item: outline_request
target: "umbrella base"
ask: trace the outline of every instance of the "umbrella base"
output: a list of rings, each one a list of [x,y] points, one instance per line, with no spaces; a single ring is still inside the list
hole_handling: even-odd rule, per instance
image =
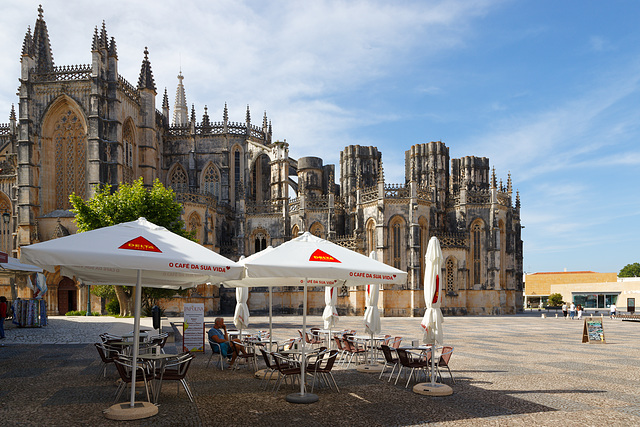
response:
[[[445,396],[452,395],[453,391],[451,387],[445,384],[427,382],[429,383],[421,383],[414,385],[413,390],[414,393],[431,396]]]
[[[316,394],[310,393],[301,393],[293,393],[286,396],[286,401],[292,403],[304,404],[308,404],[318,402],[319,398]]]
[[[136,402],[132,408],[129,402],[123,403],[116,404],[103,411],[104,416],[109,419],[116,420],[133,420],[151,417],[158,413],[158,407],[148,402]]]
[[[376,363],[377,364],[361,364],[357,366],[356,365],[356,370],[359,372],[380,373],[383,369],[384,366]]]
[[[266,376],[267,378],[268,379],[273,380],[277,380],[278,376],[277,375],[273,375],[269,370],[265,369],[262,369],[255,372],[254,376],[259,379],[265,379]]]

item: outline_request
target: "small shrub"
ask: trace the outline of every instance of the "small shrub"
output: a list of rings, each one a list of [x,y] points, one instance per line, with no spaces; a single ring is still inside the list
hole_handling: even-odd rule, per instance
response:
[[[119,302],[116,297],[107,303],[105,307],[107,312],[111,315],[112,315],[116,316],[120,314],[120,307]]]

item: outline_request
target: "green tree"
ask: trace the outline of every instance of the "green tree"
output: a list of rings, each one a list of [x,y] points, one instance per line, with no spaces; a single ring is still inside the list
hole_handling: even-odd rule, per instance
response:
[[[176,201],[173,189],[165,188],[157,178],[150,189],[144,188],[142,176],[131,184],[121,184],[115,193],[110,185],[100,186],[92,198],[86,201],[74,194],[70,194],[70,201],[73,206],[72,211],[75,215],[75,222],[78,228],[78,232],[88,231],[125,222],[136,220],[140,217],[144,217],[151,222],[164,227],[177,234],[193,240],[193,233],[185,231],[185,223],[181,219],[182,205]],[[131,315],[133,307],[133,287],[115,286],[93,286],[92,292],[98,296],[117,297],[120,307],[120,315],[125,316]],[[142,301],[143,307],[156,303],[159,299],[172,297],[176,294],[176,290],[166,289],[142,288]]]
[[[549,295],[547,304],[550,306],[554,307],[561,306],[563,303],[562,295],[559,293],[554,293]]]
[[[640,263],[632,263],[634,264],[629,264],[622,268],[617,276],[622,277],[640,277]]]

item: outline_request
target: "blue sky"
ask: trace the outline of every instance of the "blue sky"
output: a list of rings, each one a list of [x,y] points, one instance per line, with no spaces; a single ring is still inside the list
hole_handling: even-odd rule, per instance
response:
[[[387,183],[404,182],[404,151],[419,143],[441,140],[449,146],[451,159],[469,155],[489,157],[499,179],[506,181],[508,172],[521,197],[525,272],[590,270],[616,273],[626,264],[639,261],[640,201],[638,194],[640,155],[640,31],[637,24],[640,2],[624,1],[461,0],[457,1],[243,1],[233,0],[168,2],[112,0],[98,9],[93,2],[76,0],[42,1],[56,65],[88,64],[93,28],[105,21],[108,34],[116,38],[120,74],[136,85],[145,46],[149,46],[149,56],[159,93],[157,107],[166,86],[172,108],[179,69],[183,71],[188,104],[194,104],[199,119],[206,105],[213,121],[221,120],[224,103],[229,105],[230,121],[244,121],[246,106],[250,105],[253,121],[260,123],[265,110],[273,125],[275,139],[288,140],[291,157],[318,156],[337,165],[340,151],[349,144],[374,145],[382,151]],[[18,84],[20,51],[27,26],[34,26],[39,2],[30,0],[3,4],[0,27],[0,119],[6,123]]]

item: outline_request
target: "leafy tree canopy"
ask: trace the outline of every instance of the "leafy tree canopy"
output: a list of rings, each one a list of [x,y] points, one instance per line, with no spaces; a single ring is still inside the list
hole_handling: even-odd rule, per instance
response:
[[[554,293],[549,295],[548,302],[548,306],[557,307],[557,306],[561,306],[563,303],[562,295],[559,293]]]
[[[192,232],[188,232],[184,229],[185,225],[181,219],[182,205],[176,201],[174,191],[170,188],[165,188],[157,178],[150,189],[146,189],[143,184],[143,178],[141,177],[131,184],[121,184],[115,192],[109,184],[98,189],[93,197],[86,201],[74,194],[70,195],[70,201],[73,206],[72,211],[75,215],[75,221],[79,233],[117,224],[136,220],[141,216],[157,225],[162,226],[179,235],[194,240]],[[104,285],[92,287],[92,293],[99,296],[110,298],[117,297],[120,303],[121,315],[130,315],[132,291],[132,287]],[[142,306],[149,306],[157,303],[158,299],[171,297],[178,293],[185,292],[166,289],[142,288]]]
[[[620,270],[619,277],[640,277],[640,263],[632,263],[634,264],[629,264],[624,267]]]

